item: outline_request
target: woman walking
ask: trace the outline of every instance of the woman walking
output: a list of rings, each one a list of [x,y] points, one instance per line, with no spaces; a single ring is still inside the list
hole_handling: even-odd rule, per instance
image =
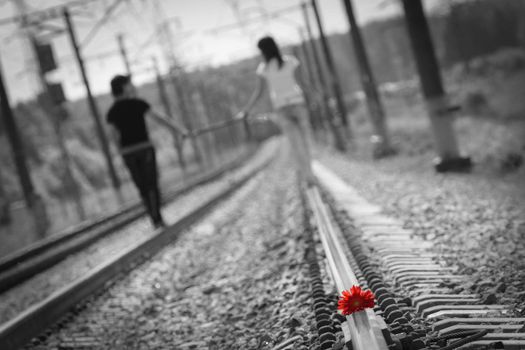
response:
[[[309,131],[307,111],[303,91],[305,87],[298,70],[299,62],[295,57],[281,54],[280,50],[273,38],[268,36],[260,39],[257,45],[262,55],[263,60],[255,71],[259,79],[255,90],[248,103],[241,113],[245,117],[261,97],[265,89],[269,90],[270,96],[274,109],[279,115],[278,123],[281,127],[290,144],[293,156],[296,162],[300,178],[310,185],[316,183],[311,169],[311,159],[308,135]]]

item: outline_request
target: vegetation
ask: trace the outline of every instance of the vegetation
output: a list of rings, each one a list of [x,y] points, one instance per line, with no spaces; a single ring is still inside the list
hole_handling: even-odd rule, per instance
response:
[[[464,2],[454,2],[444,10],[432,15],[430,21],[437,52],[446,76],[449,90],[473,118],[496,119],[512,124],[522,122],[525,105],[520,95],[525,91],[524,73],[525,59],[521,47],[525,47],[525,22],[519,19],[525,18],[525,4],[518,0],[476,0]],[[377,81],[381,84],[389,116],[401,114],[396,112],[402,110],[405,117],[389,123],[403,126],[408,123],[406,109],[410,110],[419,97],[413,60],[403,18],[391,18],[367,24],[363,29],[366,46]],[[248,59],[231,65],[194,72],[187,75],[186,98],[195,126],[223,120],[235,114],[248,98],[254,81],[255,59]],[[15,111],[28,155],[33,176],[39,191],[48,199],[66,198],[71,192],[64,188],[64,167],[51,122],[35,100],[16,105]],[[73,173],[84,194],[110,187],[86,100],[68,102],[69,118],[64,123],[67,148],[71,154]],[[329,38],[345,94],[353,112],[352,122],[365,125],[363,131],[366,136],[366,123],[362,105],[353,103],[360,88],[357,67],[348,34],[336,34]],[[0,157],[2,161],[0,172],[0,194],[12,200],[20,198],[14,167],[5,138],[0,127]],[[158,148],[161,166],[165,168],[175,165],[177,161],[171,136],[164,131],[153,127],[153,138]],[[156,105],[162,106],[155,82],[139,87],[140,94]],[[502,156],[511,167],[519,167],[523,147],[516,141],[515,149]],[[224,131],[217,134],[213,141],[231,146],[231,133]],[[105,95],[96,97],[101,111],[106,111],[112,99]],[[166,80],[172,111],[177,111],[176,100],[173,96],[171,85]],[[128,175],[115,154],[120,177],[125,179]],[[268,111],[267,106],[259,106],[259,111]]]

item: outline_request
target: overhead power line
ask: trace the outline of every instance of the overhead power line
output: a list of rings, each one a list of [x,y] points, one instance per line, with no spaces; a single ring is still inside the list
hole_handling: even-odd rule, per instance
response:
[[[226,31],[239,29],[239,25],[238,22],[208,28],[201,30],[187,31],[176,34],[179,36],[185,36],[195,34],[215,34]],[[278,18],[287,13],[296,11],[300,9],[300,5],[293,5],[288,7],[287,7],[267,13],[256,17],[251,18],[246,22],[254,22],[263,20],[267,20],[269,18]],[[141,53],[144,49],[155,43],[154,39],[157,34],[158,36],[158,32],[159,31],[155,30],[148,36],[149,37],[145,40],[138,46],[137,55]],[[132,60],[136,60],[136,56],[132,59]]]
[[[59,5],[48,7],[41,10],[34,11],[25,15],[19,15],[10,17],[0,18],[0,26],[15,23],[23,23],[25,22],[30,25],[53,19],[62,17],[62,11],[64,7],[70,7],[84,6],[88,4],[92,3],[99,0],[71,0],[73,1],[66,2]]]
[[[80,47],[86,47],[95,36],[98,32],[106,23],[111,17],[112,16],[114,12],[118,7],[124,0],[115,0],[111,6],[107,9],[104,15],[94,26],[86,36],[82,42],[81,41]]]
[[[270,12],[265,13],[259,16],[253,17],[247,20],[243,20],[243,24],[247,24],[251,22],[264,21],[273,18],[279,17],[286,13],[294,12],[300,9],[300,5],[293,5]],[[221,32],[235,29],[239,29],[239,22],[237,22],[206,29],[201,32],[206,33],[211,33],[215,34]]]

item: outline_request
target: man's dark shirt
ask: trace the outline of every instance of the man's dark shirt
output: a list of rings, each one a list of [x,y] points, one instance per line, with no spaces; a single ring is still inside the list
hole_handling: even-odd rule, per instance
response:
[[[116,101],[109,110],[107,116],[107,122],[116,127],[120,135],[120,143],[121,147],[131,146],[140,143],[149,141],[148,131],[146,125],[144,114],[149,110],[150,106],[146,101],[136,98],[130,98]]]

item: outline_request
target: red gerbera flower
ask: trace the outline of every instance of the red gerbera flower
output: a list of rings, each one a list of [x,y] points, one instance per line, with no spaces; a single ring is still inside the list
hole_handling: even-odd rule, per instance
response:
[[[350,315],[356,312],[362,311],[367,308],[373,308],[375,303],[374,302],[375,295],[369,290],[363,291],[360,286],[353,285],[351,289],[342,291],[342,294],[339,299],[338,304],[338,310],[340,310],[343,315]]]

